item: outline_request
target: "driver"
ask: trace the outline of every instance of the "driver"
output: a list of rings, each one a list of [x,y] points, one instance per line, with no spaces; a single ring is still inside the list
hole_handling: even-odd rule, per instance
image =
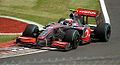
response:
[[[72,25],[73,21],[74,23],[73,19],[65,19],[63,23],[63,25],[73,26]]]

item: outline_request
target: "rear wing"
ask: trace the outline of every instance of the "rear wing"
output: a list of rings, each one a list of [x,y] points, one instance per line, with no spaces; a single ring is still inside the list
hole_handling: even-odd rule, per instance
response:
[[[83,9],[81,8],[77,8],[75,9],[71,9],[69,10],[76,14],[88,16],[96,17],[98,13],[98,11],[94,10]]]

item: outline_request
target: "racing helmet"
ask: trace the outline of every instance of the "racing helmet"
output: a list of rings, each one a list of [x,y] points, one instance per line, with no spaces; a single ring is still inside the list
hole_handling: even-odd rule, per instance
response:
[[[65,19],[63,23],[63,25],[72,25],[73,19]]]

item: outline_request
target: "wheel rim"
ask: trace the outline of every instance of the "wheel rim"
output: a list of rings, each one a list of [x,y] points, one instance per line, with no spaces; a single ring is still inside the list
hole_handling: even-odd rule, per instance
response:
[[[38,27],[36,28],[35,29],[33,33],[33,36],[37,37],[35,36],[37,36],[39,31]]]
[[[80,44],[78,44],[80,41],[79,37],[81,36],[79,34],[77,30],[76,33],[74,35],[74,39],[72,43],[73,43],[73,48],[78,48],[76,47]]]
[[[71,48],[71,44],[67,44],[69,45],[66,45],[65,50],[70,50]]]
[[[110,37],[110,31],[111,33],[110,29],[110,27],[107,31],[106,36],[108,40]]]
[[[109,26],[107,27],[106,28],[106,34],[105,32],[106,37],[106,41],[108,41],[110,37],[111,31]]]

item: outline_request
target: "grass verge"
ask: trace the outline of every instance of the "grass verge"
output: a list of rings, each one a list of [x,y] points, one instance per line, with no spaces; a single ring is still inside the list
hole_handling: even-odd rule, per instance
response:
[[[12,40],[15,40],[16,37],[20,35],[13,35],[15,36],[11,35],[0,35],[0,42],[4,42]]]

